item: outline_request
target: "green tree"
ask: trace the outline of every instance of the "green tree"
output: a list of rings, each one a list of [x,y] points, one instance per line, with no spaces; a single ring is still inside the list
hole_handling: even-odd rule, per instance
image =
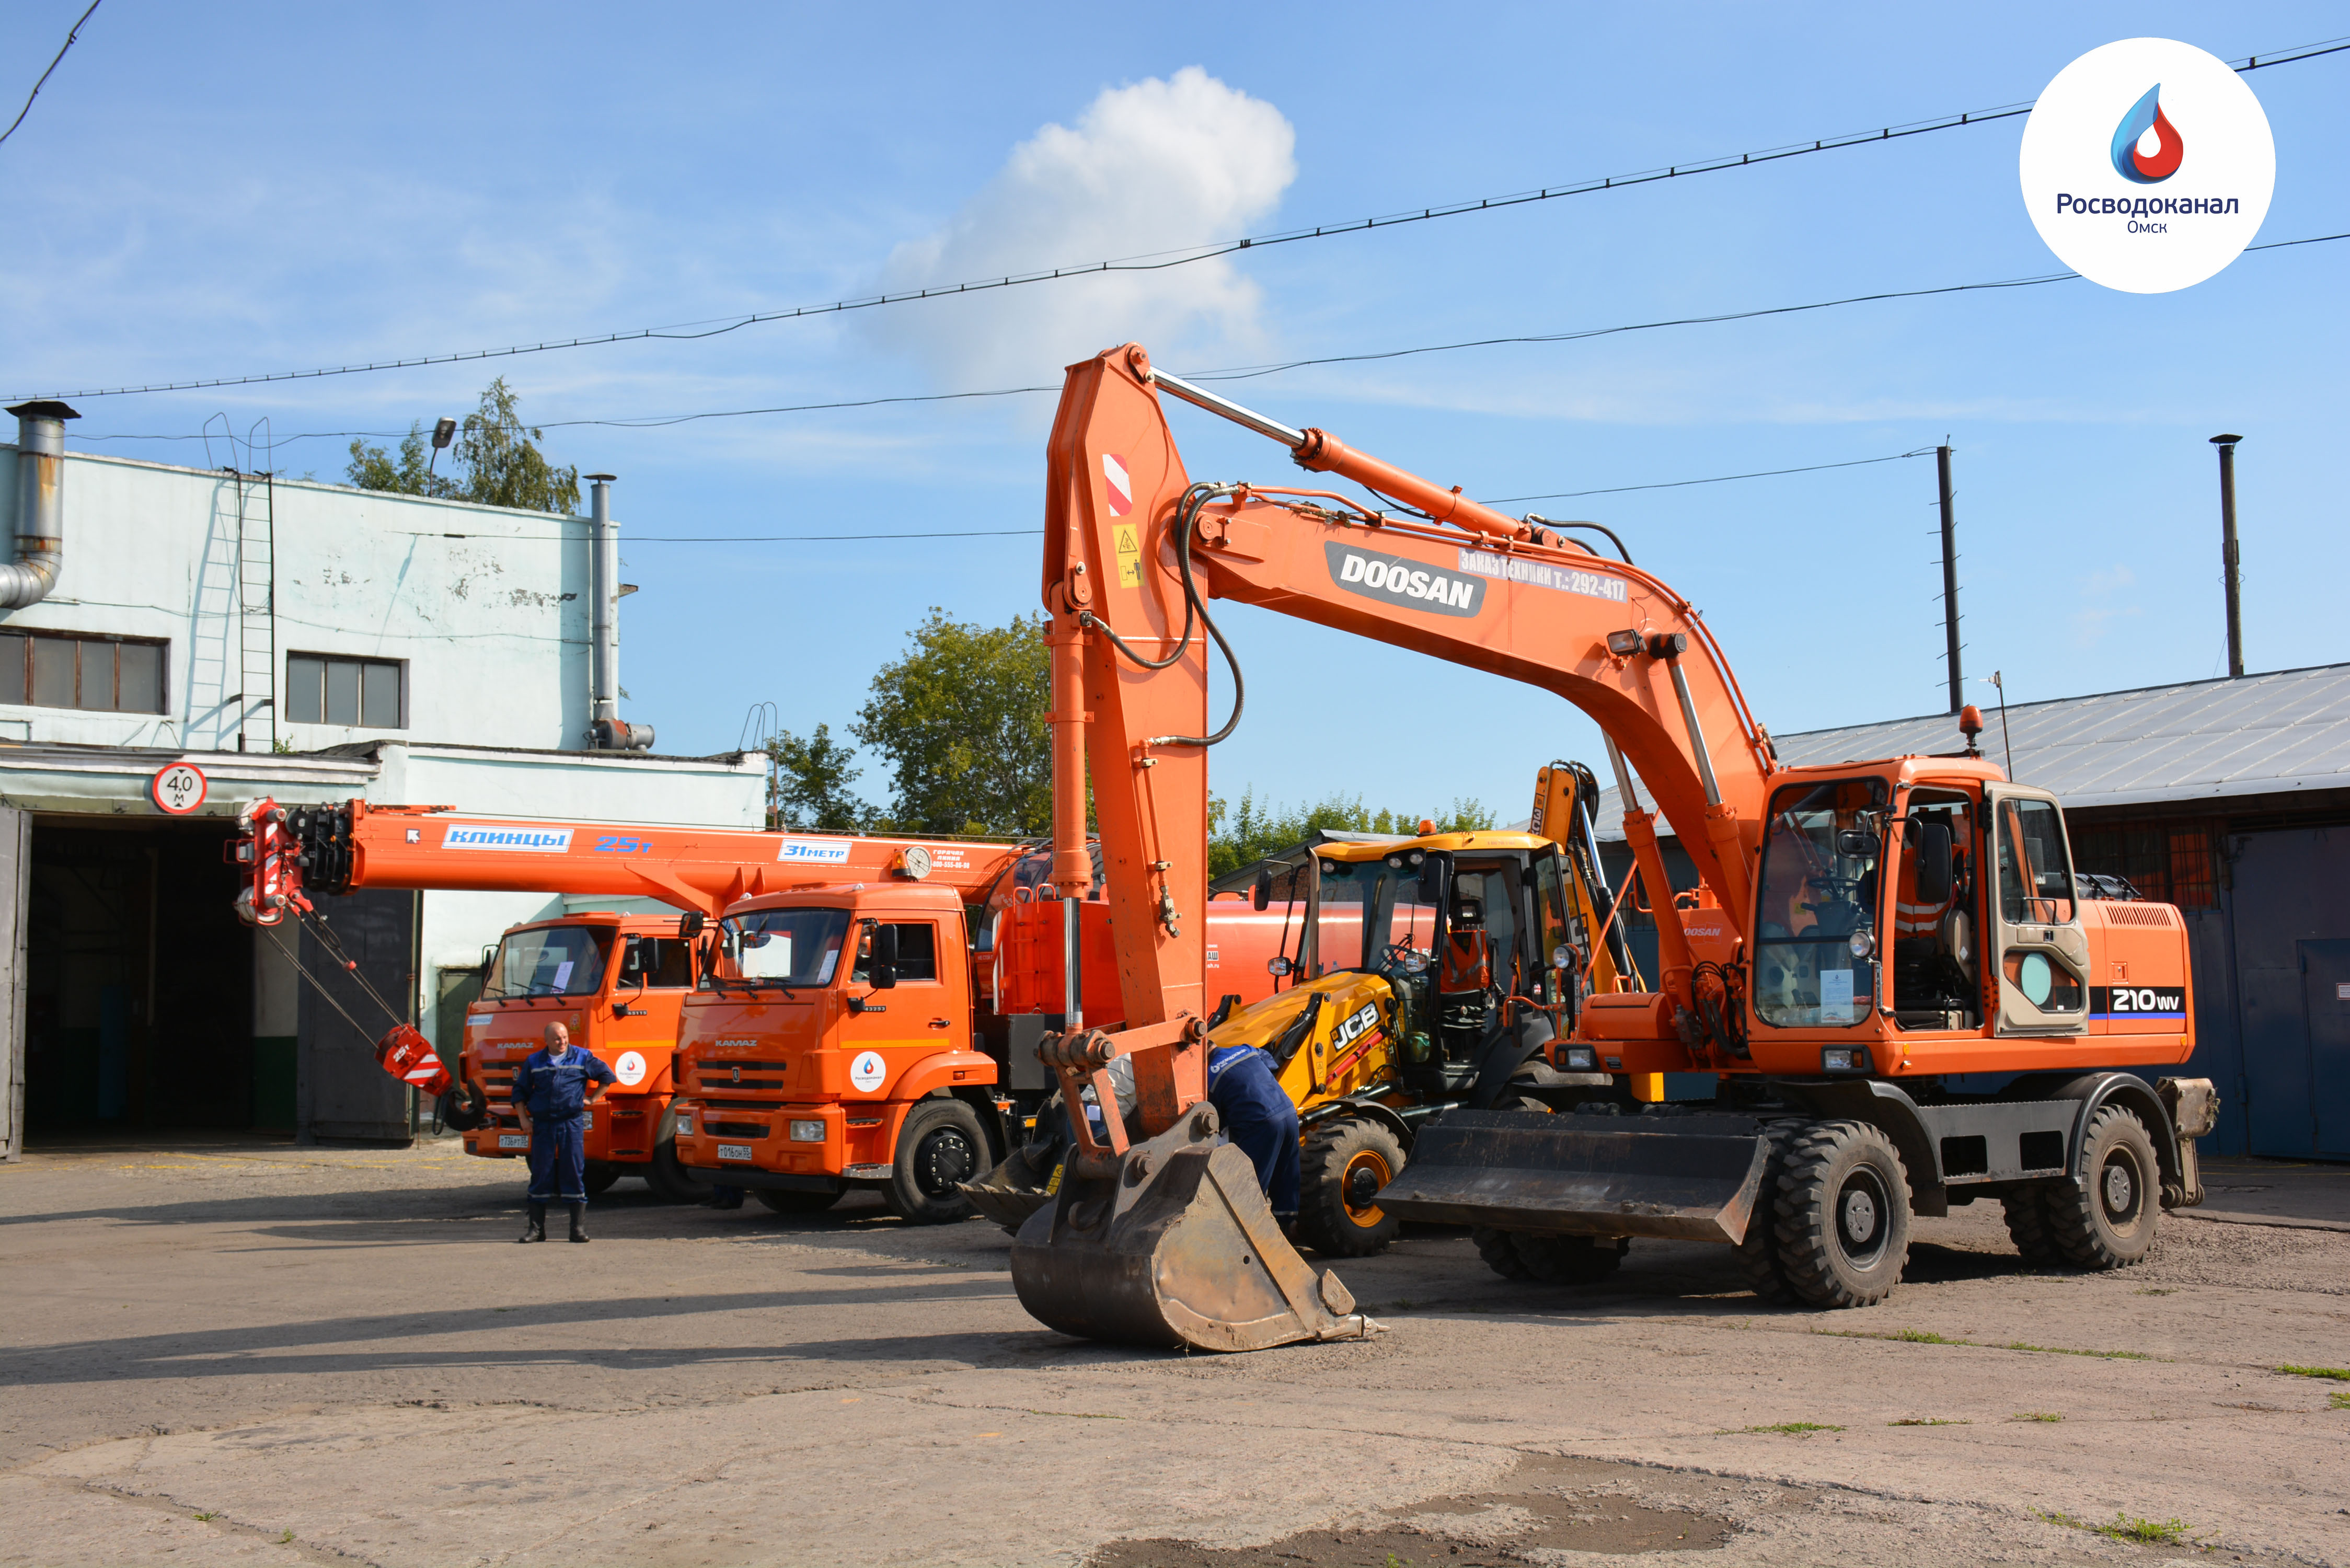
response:
[[[925,622],[911,633],[905,655],[877,672],[852,733],[886,760],[893,794],[889,825],[901,833],[1039,834],[1051,830],[1051,777],[1048,724],[1050,680],[1041,618],[1020,616],[1000,628],[956,622],[934,606]]]
[[[1350,799],[1335,794],[1317,804],[1286,809],[1257,802],[1251,788],[1244,790],[1236,808],[1220,797],[1211,797],[1209,857],[1210,877],[1219,877],[1266,856],[1295,846],[1317,830],[1409,834],[1416,834],[1421,814],[1366,807],[1359,794]],[[1494,827],[1496,815],[1473,799],[1455,799],[1449,812],[1428,813],[1438,832],[1472,831]]]
[[[581,498],[577,466],[556,468],[539,449],[543,430],[525,427],[517,415],[516,396],[500,377],[484,389],[478,409],[463,421],[444,472],[437,472],[418,422],[402,440],[396,457],[380,446],[370,447],[356,438],[350,445],[347,481],[357,487],[564,514],[577,514]]]
[[[863,771],[852,764],[856,751],[830,737],[827,725],[819,722],[811,736],[804,740],[789,732],[779,732],[765,747],[771,763],[768,815],[770,828],[839,832],[855,831],[871,815],[849,787]]]

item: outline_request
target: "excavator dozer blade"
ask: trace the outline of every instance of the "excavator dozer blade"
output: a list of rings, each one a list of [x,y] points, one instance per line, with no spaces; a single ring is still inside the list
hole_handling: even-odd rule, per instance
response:
[[[1378,1195],[1379,1206],[1405,1220],[1603,1237],[1637,1236],[1737,1243],[1742,1240],[1760,1198],[1770,1151],[1756,1119],[1715,1114],[1633,1117],[1510,1111],[1453,1111],[1419,1131],[1404,1170]]]
[[[1056,1198],[1028,1219],[1011,1247],[1011,1272],[1021,1303],[1045,1325],[1073,1336],[1137,1345],[1242,1352],[1296,1342],[1368,1337],[1380,1325],[1355,1311],[1353,1299],[1333,1272],[1318,1277],[1282,1235],[1250,1161],[1236,1147],[1213,1142],[1214,1114],[1201,1106],[1170,1132],[1130,1149],[1110,1177],[1066,1176]]]

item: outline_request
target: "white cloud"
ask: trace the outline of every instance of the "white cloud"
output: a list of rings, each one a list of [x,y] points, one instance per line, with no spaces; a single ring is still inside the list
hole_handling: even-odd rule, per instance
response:
[[[1272,213],[1295,174],[1294,128],[1275,108],[1189,66],[1172,75],[1102,91],[1072,128],[1050,123],[1014,149],[1003,169],[944,226],[892,252],[880,285],[889,292],[1154,253],[1239,237]],[[924,359],[941,386],[957,389],[1056,379],[1063,365],[1129,338],[1145,342],[1157,354],[1243,353],[1258,350],[1260,290],[1222,257],[1171,268],[1050,282],[873,313],[864,325],[876,339]]]

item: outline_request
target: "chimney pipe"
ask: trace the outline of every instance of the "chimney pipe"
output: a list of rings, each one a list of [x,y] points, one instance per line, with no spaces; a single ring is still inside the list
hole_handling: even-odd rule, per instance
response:
[[[1952,480],[1953,448],[1944,444],[1937,448],[1946,626],[1947,668],[1950,711],[1957,714],[1965,708],[1961,666]]]
[[[592,623],[590,675],[591,719],[588,740],[592,750],[650,750],[654,741],[651,726],[621,722],[616,714],[619,697],[618,601],[620,595],[618,525],[610,515],[609,486],[616,475],[591,473],[591,567]]]
[[[2240,603],[2240,560],[2235,508],[2234,460],[2236,444],[2243,439],[2241,435],[2224,433],[2209,439],[2219,450],[2222,528],[2222,555],[2229,678],[2241,678],[2244,672]]]
[[[53,589],[63,562],[63,421],[81,416],[62,401],[40,400],[12,406],[6,411],[18,416],[16,535],[14,563],[0,564],[0,609],[20,608],[39,602]]]

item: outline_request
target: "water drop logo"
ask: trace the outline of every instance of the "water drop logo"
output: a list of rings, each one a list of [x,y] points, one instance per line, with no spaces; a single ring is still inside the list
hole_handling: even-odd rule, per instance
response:
[[[2183,140],[2159,104],[2160,86],[2159,82],[2147,91],[2126,113],[2114,133],[2110,148],[2112,166],[2124,178],[2138,184],[2159,183],[2178,171],[2183,156]],[[2155,151],[2149,156],[2141,146],[2150,132],[2156,140]]]

